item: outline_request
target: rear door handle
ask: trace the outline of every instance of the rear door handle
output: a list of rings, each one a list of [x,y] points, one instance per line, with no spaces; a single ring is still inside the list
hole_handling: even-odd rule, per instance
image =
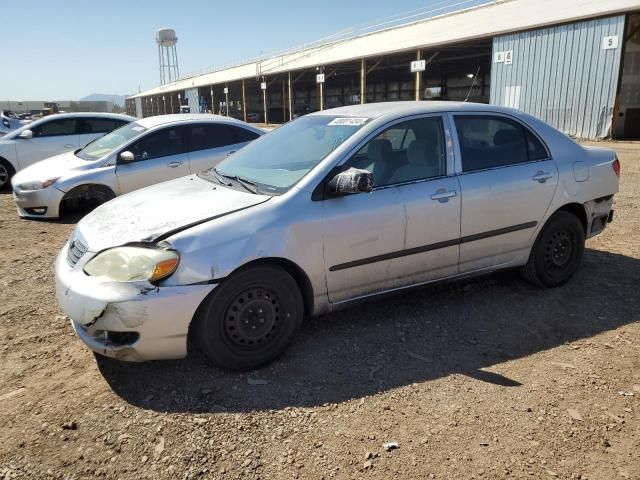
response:
[[[64,145],[64,148],[75,148],[76,146],[72,144],[68,144]]]
[[[549,179],[553,177],[553,173],[547,172],[538,171],[537,174],[532,177],[532,180],[536,181],[540,183],[544,183]]]
[[[175,168],[181,165],[182,165],[183,162],[181,161],[174,161],[167,164],[167,166],[171,168]]]
[[[449,198],[457,196],[457,192],[453,190],[450,191],[440,191],[436,193],[431,195],[431,199],[434,200],[441,201],[445,201]]]
[[[229,151],[226,155],[227,157],[237,152],[235,151],[237,150],[231,150],[233,151]]]

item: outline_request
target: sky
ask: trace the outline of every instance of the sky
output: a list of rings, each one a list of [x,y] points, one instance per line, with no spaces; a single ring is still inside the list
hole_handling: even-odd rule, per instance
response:
[[[398,14],[441,4],[442,0],[406,0],[391,2],[387,0],[261,0],[226,1],[214,0],[112,0],[104,1],[70,0],[31,0],[9,1],[1,0],[0,5],[0,21],[2,25],[0,63],[0,99],[17,101],[36,100],[75,100],[92,93],[131,94],[159,85],[159,75],[155,32],[162,27],[175,28],[178,39],[177,49],[181,74],[209,69],[214,66],[249,58],[316,40],[350,27],[366,24]]]

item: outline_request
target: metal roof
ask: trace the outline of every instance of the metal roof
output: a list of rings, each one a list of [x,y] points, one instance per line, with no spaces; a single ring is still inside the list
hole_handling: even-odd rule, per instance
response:
[[[153,95],[215,84],[221,84],[246,78],[254,78],[259,71],[266,76],[325,65],[423,48],[430,48],[552,25],[640,10],[640,0],[502,0],[497,2],[404,25],[313,48],[283,55],[194,77],[181,80],[139,93],[130,98]]]

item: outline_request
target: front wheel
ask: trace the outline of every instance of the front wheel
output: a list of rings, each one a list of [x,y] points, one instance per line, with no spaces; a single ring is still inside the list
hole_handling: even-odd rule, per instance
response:
[[[264,265],[249,268],[238,272],[225,281],[203,302],[195,320],[195,328],[196,340],[204,354],[217,366],[229,369],[240,370],[257,368],[271,362],[284,352],[302,323],[303,315],[303,303],[301,293],[295,280],[284,270],[278,266]]]
[[[555,287],[563,285],[570,280],[579,267],[584,253],[585,235],[582,223],[576,216],[568,212],[561,211],[554,214],[548,221],[538,236],[531,252],[528,262],[522,269],[523,276],[533,284],[543,287]]]
[[[10,163],[4,160],[5,159],[0,159],[0,191],[10,187],[11,183],[11,179],[15,173],[15,170]]]

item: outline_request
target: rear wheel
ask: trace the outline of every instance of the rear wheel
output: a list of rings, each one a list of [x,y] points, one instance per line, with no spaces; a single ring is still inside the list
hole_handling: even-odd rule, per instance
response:
[[[533,284],[543,287],[555,287],[563,285],[569,281],[579,267],[584,251],[585,235],[582,223],[576,216],[568,212],[560,211],[551,217],[538,236],[532,249],[528,263],[522,269],[523,276]]]
[[[303,303],[301,293],[295,280],[284,270],[277,266],[266,265],[247,268],[233,275],[215,290],[212,295],[205,300],[198,312],[195,327],[196,339],[202,351],[216,365],[224,368],[241,370],[256,368],[272,361],[284,352],[302,323],[303,315]]]
[[[11,179],[15,173],[15,170],[11,164],[5,160],[0,158],[0,190],[3,190],[9,188],[11,184]]]

